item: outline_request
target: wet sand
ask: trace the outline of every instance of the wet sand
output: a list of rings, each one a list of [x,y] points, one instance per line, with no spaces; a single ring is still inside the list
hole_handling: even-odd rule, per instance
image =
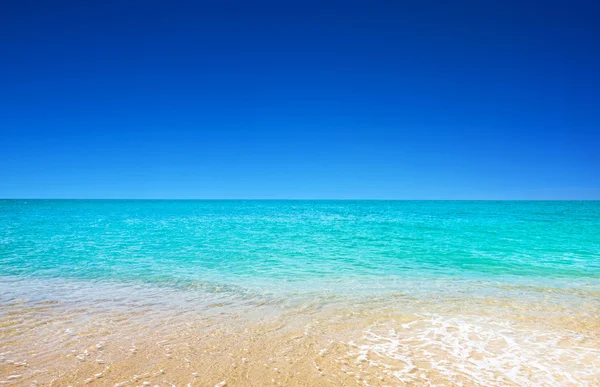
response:
[[[111,301],[77,308],[57,301],[30,302],[3,302],[0,317],[0,381],[2,385],[37,386],[365,386],[600,386],[600,311],[594,303],[572,306],[556,303],[554,297],[528,302],[520,300],[464,299],[441,303],[400,297],[392,299],[349,304],[341,301],[279,308],[266,304],[239,306],[213,304],[202,311],[168,305],[160,310],[135,306],[128,313],[111,311]]]

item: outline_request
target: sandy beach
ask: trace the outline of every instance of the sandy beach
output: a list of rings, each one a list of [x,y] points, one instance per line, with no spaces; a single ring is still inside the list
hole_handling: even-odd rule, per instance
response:
[[[466,299],[440,303],[413,299],[401,295],[389,300],[373,300],[360,304],[348,305],[342,302],[295,307],[247,303],[242,305],[211,304],[201,311],[194,311],[193,302],[155,309],[133,301],[128,312],[106,300],[84,307],[74,307],[57,302],[3,302],[0,311],[0,381],[5,385],[36,386],[296,386],[595,386],[600,384],[600,330],[599,309],[592,304],[598,296],[597,291],[578,296],[590,304],[571,307],[554,303],[561,295],[551,294],[545,303],[529,303],[517,300]]]

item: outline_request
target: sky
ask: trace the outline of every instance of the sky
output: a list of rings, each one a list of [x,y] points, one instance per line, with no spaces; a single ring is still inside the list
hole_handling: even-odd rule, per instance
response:
[[[22,1],[0,4],[0,198],[397,199],[600,199],[600,4],[596,1],[270,1]]]

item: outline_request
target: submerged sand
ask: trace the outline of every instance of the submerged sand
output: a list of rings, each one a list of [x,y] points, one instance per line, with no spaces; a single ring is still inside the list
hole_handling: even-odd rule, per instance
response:
[[[237,306],[214,304],[204,310],[169,307],[159,310],[137,306],[126,312],[95,306],[75,307],[58,302],[20,303],[16,300],[2,303],[0,318],[0,384],[20,386],[383,386],[600,386],[600,312],[595,304],[581,303],[573,307],[555,302],[551,296],[544,301],[462,299],[440,303],[399,297],[360,303],[335,302],[279,308],[263,304]]]

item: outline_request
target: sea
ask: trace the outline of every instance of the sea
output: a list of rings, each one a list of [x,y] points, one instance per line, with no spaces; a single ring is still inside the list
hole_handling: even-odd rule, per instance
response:
[[[600,386],[600,201],[492,201],[210,200],[0,200],[0,383],[11,385],[210,386],[214,385],[403,386]]]

